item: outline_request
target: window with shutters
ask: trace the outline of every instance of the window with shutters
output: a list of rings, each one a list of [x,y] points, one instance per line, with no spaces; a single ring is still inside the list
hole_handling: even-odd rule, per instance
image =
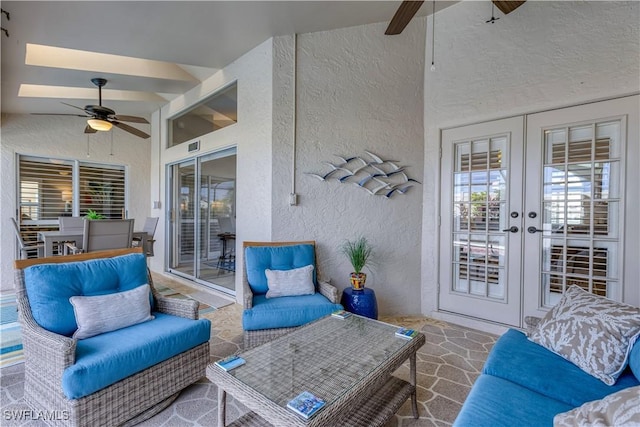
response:
[[[117,167],[94,164],[85,164],[79,163],[79,207],[80,215],[83,216],[90,209],[101,214],[106,218],[115,219],[121,219],[125,217],[125,180],[124,167]]]
[[[90,209],[108,218],[117,219],[125,218],[126,201],[125,184],[125,167],[121,165],[109,165],[71,160],[44,158],[18,155],[18,180],[19,184],[17,198],[21,233],[26,242],[35,240],[38,231],[58,229],[58,217],[63,216],[85,216]]]

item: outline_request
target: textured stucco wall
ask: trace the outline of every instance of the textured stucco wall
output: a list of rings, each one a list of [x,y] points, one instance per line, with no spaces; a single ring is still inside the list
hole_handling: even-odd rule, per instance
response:
[[[640,88],[640,2],[552,2],[528,1],[516,11],[492,24],[484,24],[491,14],[486,2],[460,2],[438,13],[435,24],[435,72],[425,70],[425,172],[422,253],[422,312],[429,315],[436,307],[438,275],[438,237],[439,129],[538,111],[637,92]],[[431,21],[429,17],[426,50],[427,64],[431,63]]]
[[[111,155],[111,133],[99,132],[89,137],[89,157],[87,157],[87,137],[83,133],[84,125],[81,119],[72,117],[54,116],[12,115],[2,114],[0,154],[2,183],[0,191],[0,227],[2,238],[0,244],[0,276],[2,291],[13,290],[13,262],[15,258],[17,243],[14,236],[10,219],[16,215],[16,180],[15,155],[18,154],[79,160],[109,164],[126,165],[130,196],[128,200],[128,217],[136,219],[136,229],[141,229],[145,218],[150,215],[151,207],[149,202],[150,186],[149,178],[150,170],[150,141],[133,136],[116,128],[113,134],[113,155]]]
[[[293,170],[292,101],[293,69],[293,37],[276,39],[274,53],[273,240],[317,240],[320,273],[340,289],[349,286],[348,277],[352,267],[338,249],[345,239],[364,235],[374,244],[378,266],[367,274],[367,286],[376,291],[380,312],[384,314],[415,314],[420,312],[420,239],[422,203],[422,186],[418,185],[406,194],[389,198],[373,196],[351,184],[341,184],[334,180],[322,182],[305,173],[331,170],[322,161],[340,163],[336,156],[365,155],[365,150],[407,166],[408,175],[419,179],[423,173],[423,84],[425,19],[415,19],[402,34],[394,37],[383,35],[387,24],[375,24],[297,36],[297,125],[295,186],[299,199],[299,206],[289,206]]]
[[[160,192],[164,209],[157,211],[160,218],[160,224],[165,224],[167,210],[171,208],[166,205],[165,172],[165,165],[178,162],[231,147],[237,147],[236,213],[236,243],[237,265],[242,266],[242,242],[247,240],[270,241],[272,236],[271,221],[271,202],[272,186],[270,177],[272,168],[272,84],[273,40],[270,39],[255,48],[192,90],[163,107],[161,113],[161,146],[166,147],[166,119],[170,118],[191,105],[237,80],[238,87],[238,123],[195,139],[200,141],[200,150],[195,153],[187,153],[187,143],[166,149],[162,148],[159,154],[154,150],[152,169],[161,176],[160,185]],[[154,270],[162,271],[165,264],[164,253],[156,253],[152,265]],[[157,234],[157,247],[164,248],[166,239],[165,228]],[[237,301],[242,299],[241,274],[236,274]],[[153,119],[158,121],[158,113],[154,113]]]

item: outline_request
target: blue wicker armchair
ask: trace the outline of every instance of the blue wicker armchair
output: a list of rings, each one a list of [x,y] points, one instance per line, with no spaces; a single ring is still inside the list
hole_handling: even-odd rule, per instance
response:
[[[318,279],[315,245],[315,241],[301,241],[299,242],[244,242],[243,307],[243,339],[245,349],[251,348],[279,337],[305,324],[343,308],[339,303],[338,290],[330,284]],[[302,268],[313,264],[312,275],[312,289],[310,293],[303,295],[269,297],[269,282],[265,270],[284,272]]]
[[[75,255],[15,261],[16,287],[25,359],[25,400],[32,408],[62,414],[56,425],[85,426],[133,425],[153,416],[169,405],[183,389],[204,376],[209,357],[210,321],[205,319],[198,320],[198,305],[196,301],[165,298],[156,293],[141,249],[121,249]],[[97,331],[97,335],[85,337],[77,333],[91,323],[82,316],[80,302],[96,303],[96,297],[102,302],[121,297],[120,302],[140,306],[147,319],[115,330]],[[90,318],[99,312],[111,317],[118,308],[114,306],[87,312]],[[131,302],[131,291],[136,293],[135,303]],[[70,297],[80,296],[69,303]]]

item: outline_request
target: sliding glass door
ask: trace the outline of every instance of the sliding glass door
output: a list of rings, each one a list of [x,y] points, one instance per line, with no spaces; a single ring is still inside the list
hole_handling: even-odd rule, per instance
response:
[[[230,294],[235,294],[235,213],[236,151],[234,147],[169,166],[169,184],[171,201],[169,271],[175,274]]]

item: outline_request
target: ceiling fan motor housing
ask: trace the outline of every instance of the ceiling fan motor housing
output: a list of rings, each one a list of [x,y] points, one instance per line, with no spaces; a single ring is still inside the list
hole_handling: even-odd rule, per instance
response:
[[[108,118],[108,116],[115,115],[115,111],[109,108],[102,106],[91,105],[87,105],[84,109],[90,114],[104,119]]]

